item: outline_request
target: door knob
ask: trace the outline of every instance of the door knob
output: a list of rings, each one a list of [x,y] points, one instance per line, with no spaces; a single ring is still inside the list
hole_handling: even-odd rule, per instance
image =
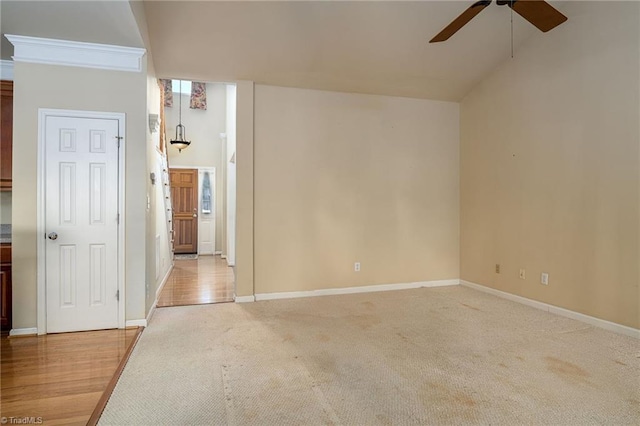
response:
[[[195,214],[194,212],[193,217],[196,218],[197,216],[196,212]]]
[[[58,238],[58,234],[56,232],[52,232],[48,234],[48,238],[52,240],[56,240]]]

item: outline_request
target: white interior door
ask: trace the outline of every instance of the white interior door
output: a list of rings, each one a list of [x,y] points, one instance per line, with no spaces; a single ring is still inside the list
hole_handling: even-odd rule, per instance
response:
[[[118,158],[118,120],[47,116],[45,123],[45,233],[47,237],[45,250],[46,262],[46,316],[47,332],[58,332],[118,328]]]

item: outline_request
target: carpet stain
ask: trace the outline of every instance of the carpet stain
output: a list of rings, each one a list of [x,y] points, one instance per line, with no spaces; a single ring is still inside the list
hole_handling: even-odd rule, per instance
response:
[[[554,357],[546,356],[545,360],[547,364],[547,369],[555,374],[560,377],[573,381],[579,381],[586,382],[586,380],[590,375],[588,372],[576,365],[566,361]]]
[[[516,360],[517,359],[524,362],[526,360],[521,356],[516,356]]]
[[[614,360],[615,363],[621,365],[626,366],[627,364],[623,362],[616,360]]]
[[[364,330],[368,329],[376,325],[381,323],[381,319],[377,316],[368,314],[363,314],[361,315],[352,315],[348,316],[349,321]]]
[[[295,338],[291,333],[286,333],[288,334],[285,334],[282,341],[284,342],[288,341],[292,341],[296,339]]]
[[[508,368],[509,367],[505,364],[501,362],[501,363],[498,364],[499,366],[504,368]]]
[[[283,387],[283,385],[282,381],[276,378],[272,377],[270,377],[267,384],[267,389],[264,389],[265,392],[271,392],[276,389],[279,389]]]
[[[466,307],[472,309],[472,310],[481,311],[480,309],[473,306],[467,305],[469,304],[461,303],[460,303],[461,305]]]
[[[322,372],[332,374],[336,374],[337,372],[336,363],[334,358],[328,354],[324,353],[314,358],[317,363],[317,365]]]
[[[323,333],[321,333],[317,335],[316,338],[318,341],[326,342],[331,340],[331,338],[327,335]]]
[[[460,391],[451,388],[444,384],[440,383],[430,382],[421,394],[421,399],[426,406],[433,406],[434,401],[438,401],[438,404],[448,405],[449,404],[455,404],[470,408],[477,405],[476,401],[468,395]]]
[[[400,337],[403,341],[408,341],[409,339],[403,334],[399,332],[397,332],[396,335]]]
[[[390,425],[394,424],[392,422],[386,415],[382,414],[376,414],[376,418],[380,423],[382,425]]]
[[[368,301],[363,301],[365,302],[361,302],[361,303],[365,308],[370,309],[374,309],[376,305],[372,302]]]

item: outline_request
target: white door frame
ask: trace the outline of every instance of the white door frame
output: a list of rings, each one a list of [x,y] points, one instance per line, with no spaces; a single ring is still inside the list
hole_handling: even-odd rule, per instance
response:
[[[118,212],[119,216],[118,233],[118,270],[117,274],[119,295],[118,306],[118,328],[125,328],[125,299],[126,295],[125,286],[125,155],[125,121],[126,115],[122,113],[82,111],[39,108],[38,113],[38,145],[37,168],[37,314],[37,331],[38,335],[46,334],[46,288],[45,223],[46,217],[45,204],[45,140],[46,130],[45,125],[47,117],[87,118],[92,119],[105,119],[118,121],[118,130],[120,137],[120,148],[118,154]]]
[[[216,169],[215,167],[198,167],[199,182],[198,183],[198,233],[200,234],[203,224],[202,220],[203,216],[201,203],[202,201],[202,182],[200,178],[200,175],[207,171],[210,176],[210,182],[212,183],[213,203],[213,207],[211,214],[213,217],[213,249],[211,254],[215,256],[216,250],[217,224],[218,216],[217,212],[218,204]],[[201,255],[200,248],[201,240],[199,234],[198,236],[198,255]]]

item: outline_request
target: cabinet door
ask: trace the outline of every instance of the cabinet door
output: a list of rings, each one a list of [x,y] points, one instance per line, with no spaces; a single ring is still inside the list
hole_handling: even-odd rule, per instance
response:
[[[12,186],[12,133],[13,111],[13,82],[2,80],[0,88],[0,96],[1,100],[0,109],[1,118],[0,141],[0,189],[5,190],[10,190]]]
[[[0,268],[0,325],[3,331],[11,328],[11,302],[12,304],[11,295],[11,265],[2,265]]]

